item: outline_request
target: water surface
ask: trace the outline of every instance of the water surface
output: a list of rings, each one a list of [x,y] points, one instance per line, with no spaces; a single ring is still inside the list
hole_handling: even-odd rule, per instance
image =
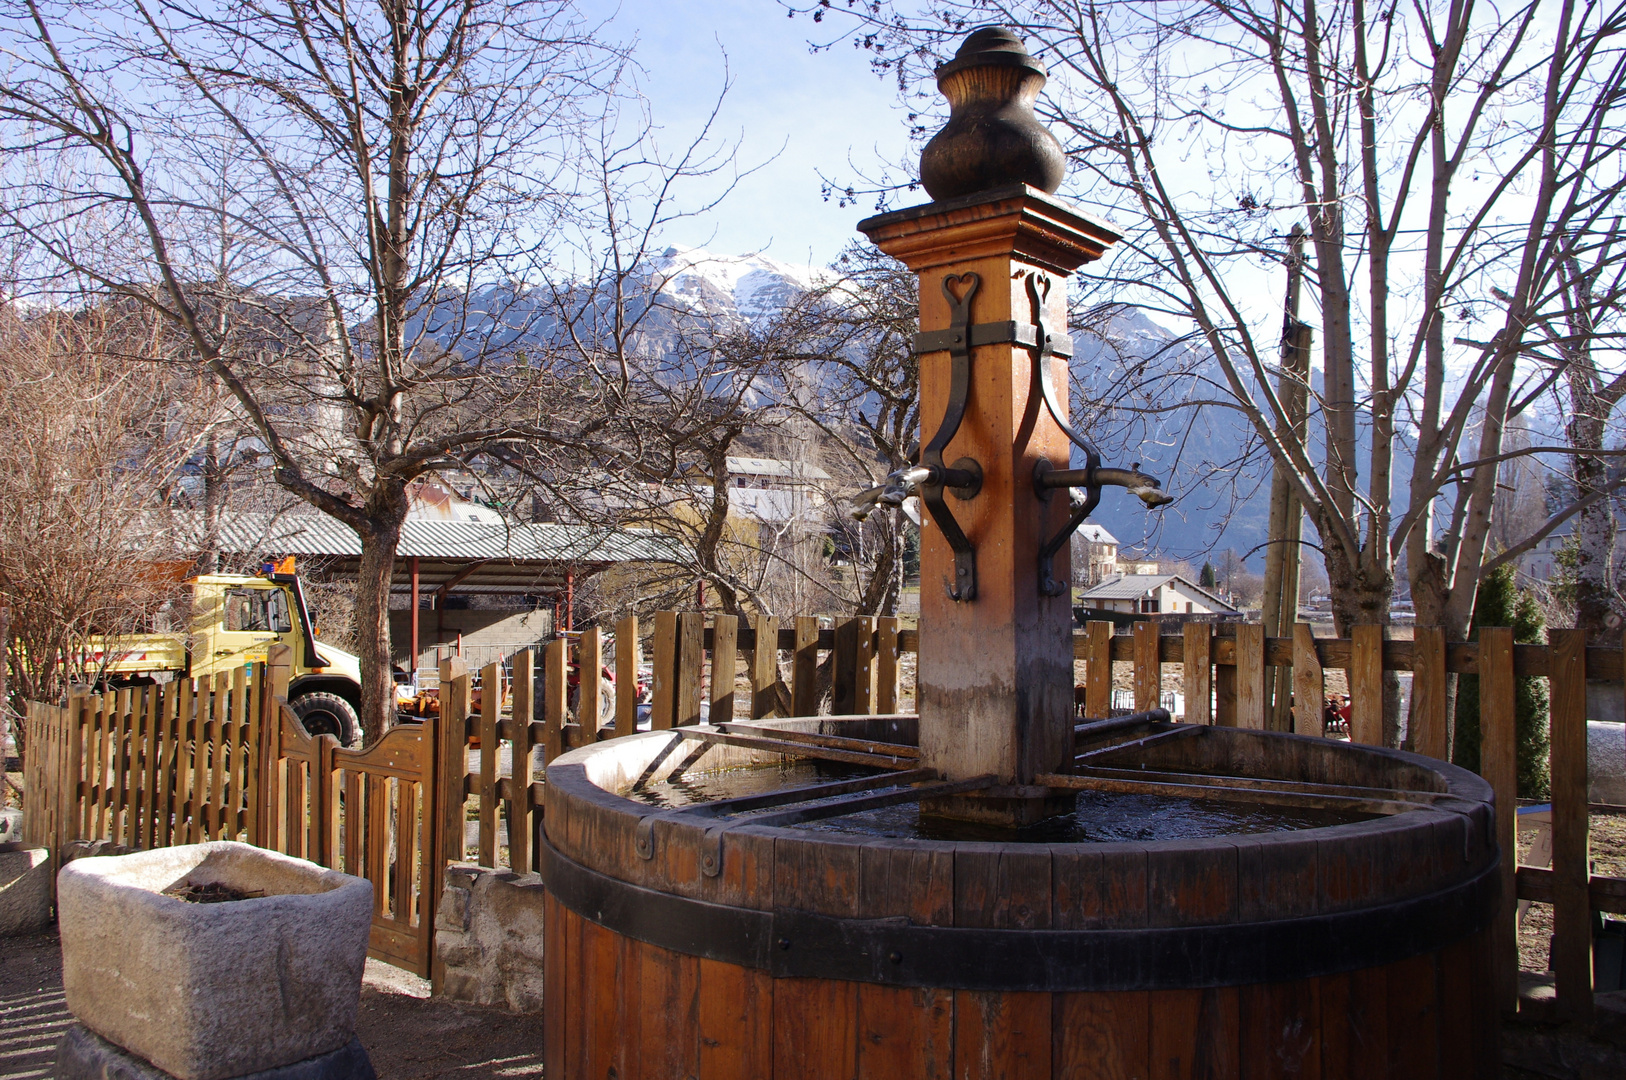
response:
[[[1060,815],[1020,830],[921,816],[918,803],[912,802],[804,822],[791,827],[877,838],[1034,843],[1098,843],[1190,839],[1318,828],[1366,820],[1375,815],[1352,812],[1263,806],[1245,801],[1202,799],[1173,796],[1080,791],[1072,814]],[[881,769],[820,760],[803,759],[786,764],[691,772],[621,792],[625,796],[653,807],[676,808],[874,775]],[[775,813],[821,804],[828,800],[812,800],[767,811]]]

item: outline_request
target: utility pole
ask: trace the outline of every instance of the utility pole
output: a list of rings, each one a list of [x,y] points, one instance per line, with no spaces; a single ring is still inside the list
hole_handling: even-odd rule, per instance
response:
[[[1290,636],[1297,621],[1303,510],[1289,483],[1287,466],[1277,460],[1273,473],[1262,613],[1266,636]],[[1281,366],[1277,390],[1287,419],[1277,430],[1282,443],[1303,442],[1307,435],[1307,405],[1312,327],[1298,318],[1303,273],[1305,230],[1296,224],[1289,235],[1288,276],[1280,351]],[[1275,667],[1271,681],[1266,729],[1277,731],[1293,731],[1291,710],[1292,670]],[[1300,703],[1300,708],[1319,709],[1321,702]]]

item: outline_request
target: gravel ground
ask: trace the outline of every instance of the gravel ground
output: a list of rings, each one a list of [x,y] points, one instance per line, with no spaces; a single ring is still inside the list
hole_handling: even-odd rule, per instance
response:
[[[386,965],[369,960],[362,992],[357,1031],[381,1080],[437,1080],[441,1078],[542,1077],[542,1017],[522,1016],[428,1000],[428,982]],[[42,1080],[51,1076],[55,1044],[70,1021],[62,994],[59,945],[55,932],[0,940],[0,1080]]]

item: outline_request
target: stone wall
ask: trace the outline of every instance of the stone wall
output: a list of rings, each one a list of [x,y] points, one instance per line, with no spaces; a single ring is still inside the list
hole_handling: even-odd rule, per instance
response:
[[[442,992],[447,999],[478,1005],[500,1007],[516,1012],[540,1011],[543,1004],[543,886],[538,874],[521,875],[464,863],[448,864],[436,922],[435,945],[437,958],[446,966]]]

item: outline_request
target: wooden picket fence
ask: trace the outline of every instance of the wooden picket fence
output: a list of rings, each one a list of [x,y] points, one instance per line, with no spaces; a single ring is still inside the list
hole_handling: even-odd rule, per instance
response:
[[[26,718],[24,841],[49,848],[57,861],[72,841],[105,841],[135,850],[214,840],[238,840],[301,857],[363,877],[375,884],[370,955],[427,976],[442,859],[432,846],[439,720],[399,727],[366,751],[342,750],[332,736],[310,737],[286,704],[290,650],[276,645],[267,663],[239,668],[207,678],[70,698],[64,706],[30,703]]]
[[[209,679],[72,699],[66,704],[29,706],[25,840],[57,850],[71,839],[107,839],[138,848],[233,836],[364,876],[376,885],[373,955],[420,973],[430,973],[435,903],[444,866],[466,859],[523,873],[536,870],[543,787],[536,765],[588,742],[631,735],[639,726],[640,625],[631,618],[616,624],[614,707],[600,698],[604,640],[596,628],[472,673],[455,657],[441,663],[441,717],[399,727],[367,751],[344,750],[331,737],[309,738],[286,707],[286,659]],[[1351,741],[1380,745],[1384,671],[1410,671],[1414,706],[1408,740],[1417,752],[1444,758],[1447,675],[1480,675],[1483,773],[1496,793],[1505,890],[1495,929],[1499,989],[1508,1008],[1519,1002],[1515,911],[1518,898],[1553,905],[1556,1007],[1566,1015],[1585,1016],[1592,1002],[1592,916],[1595,911],[1626,913],[1626,879],[1591,876],[1587,855],[1586,680],[1623,678],[1622,649],[1587,645],[1584,632],[1554,629],[1548,645],[1515,645],[1508,630],[1482,629],[1478,643],[1447,642],[1437,628],[1417,627],[1412,641],[1385,641],[1379,627],[1356,627],[1348,639],[1315,638],[1304,624],[1289,637],[1267,638],[1258,624],[1185,623],[1173,628],[1146,621],[1126,635],[1094,622],[1075,635],[1075,657],[1085,664],[1083,715],[1110,715],[1113,664],[1130,664],[1136,711],[1158,705],[1164,664],[1181,664],[1186,722],[1267,729],[1279,715],[1267,698],[1276,668],[1288,672],[1298,708],[1289,723],[1300,734],[1321,736],[1324,671],[1344,670],[1352,700]],[[826,690],[835,714],[891,713],[905,700],[901,656],[918,650],[918,634],[889,618],[739,620],[696,612],[660,612],[650,635],[653,682],[647,727],[659,730],[701,722],[732,725],[729,738],[750,739],[752,719],[815,713]],[[1545,677],[1550,687],[1553,858],[1551,868],[1515,867],[1514,678]],[[572,660],[584,674],[574,710],[569,686]],[[829,653],[828,685],[818,673]]]
[[[57,858],[63,846],[74,840],[103,841],[131,848],[150,848],[259,834],[261,801],[248,796],[260,784],[255,753],[266,702],[263,678],[251,679],[246,667],[208,678],[118,690],[99,695],[75,695],[62,705],[29,703],[24,721],[26,737],[24,843],[49,847]]]

